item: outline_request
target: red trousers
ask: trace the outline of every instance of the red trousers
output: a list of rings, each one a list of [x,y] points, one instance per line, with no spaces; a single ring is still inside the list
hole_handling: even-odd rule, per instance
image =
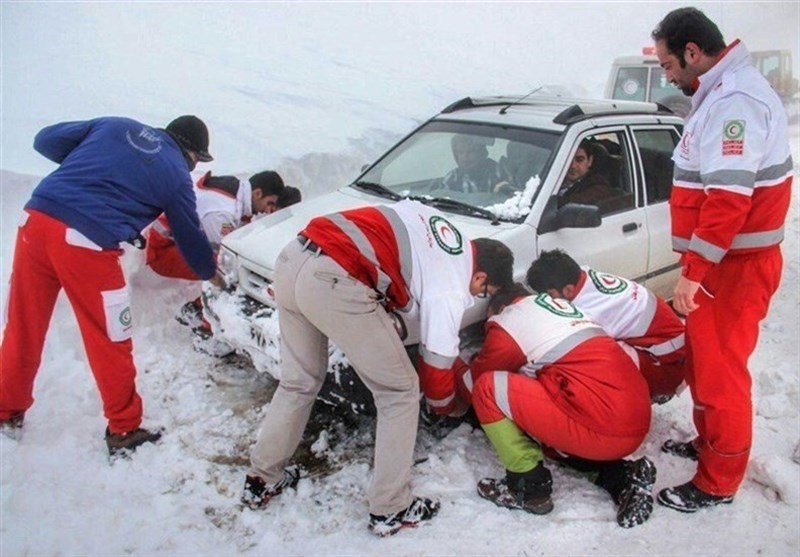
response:
[[[780,249],[776,247],[757,254],[726,257],[707,274],[695,299],[700,307],[688,315],[686,322],[686,345],[692,364],[687,371],[687,380],[694,402],[694,420],[698,433],[699,464],[692,482],[703,491],[717,495],[734,495],[744,478],[752,442],[752,421],[751,379],[747,361],[757,345],[760,321],[766,316],[770,300],[779,285],[783,262]]]
[[[164,236],[154,229],[150,229],[147,239],[146,258],[146,263],[153,271],[162,276],[170,278],[176,278],[200,281],[200,277],[192,270],[181,254],[175,242],[170,238]]]
[[[649,386],[649,391],[651,396],[662,395],[674,395],[686,377],[688,365],[682,360],[671,361],[667,362],[663,361],[659,362],[650,353],[643,351],[637,351],[639,369]]]
[[[620,459],[634,452],[643,441],[649,421],[649,414],[645,416],[641,434],[615,436],[601,433],[578,422],[560,407],[547,391],[541,381],[519,373],[503,372],[489,372],[481,375],[476,382],[472,394],[472,403],[481,424],[493,423],[508,417],[521,429],[538,442],[567,454],[593,460],[607,461]],[[504,388],[506,392],[497,392],[497,388]]]
[[[75,230],[69,229],[63,223],[37,211],[29,211],[28,219],[18,230],[7,304],[8,317],[0,350],[0,419],[7,419],[13,414],[26,411],[33,403],[33,384],[39,367],[46,334],[59,292],[63,288],[76,316],[89,362],[102,398],[105,415],[112,433],[123,433],[137,428],[141,424],[142,402],[135,388],[136,371],[132,356],[130,296],[119,260],[122,251],[117,249],[101,249]]]

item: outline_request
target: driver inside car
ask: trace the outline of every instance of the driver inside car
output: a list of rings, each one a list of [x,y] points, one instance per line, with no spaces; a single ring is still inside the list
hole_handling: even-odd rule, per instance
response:
[[[507,179],[497,162],[488,157],[488,150],[484,142],[476,136],[464,135],[454,135],[451,141],[452,151],[457,167],[447,173],[443,180],[443,188],[467,193],[486,192],[493,191],[494,186]]]

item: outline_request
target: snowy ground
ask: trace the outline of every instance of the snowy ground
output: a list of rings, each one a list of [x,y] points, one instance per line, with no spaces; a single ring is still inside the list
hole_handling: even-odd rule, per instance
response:
[[[172,319],[180,305],[197,293],[197,286],[159,278],[142,266],[141,254],[130,250],[123,261],[133,289],[138,386],[145,403],[145,425],[166,428],[160,445],[142,447],[132,459],[108,463],[101,406],[70,306],[61,298],[55,313],[22,440],[16,442],[0,436],[0,557],[52,555],[513,555],[800,555],[800,466],[790,459],[800,440],[800,187],[796,180],[784,249],[785,273],[750,365],[754,376],[755,442],[747,478],[733,505],[687,516],[658,506],[647,524],[628,531],[617,527],[609,496],[583,479],[554,467],[555,511],[542,517],[502,510],[479,498],[474,485],[483,476],[501,476],[502,470],[483,433],[463,425],[442,439],[421,433],[413,477],[415,493],[442,499],[440,516],[423,527],[380,541],[367,532],[365,493],[370,474],[372,423],[362,419],[349,430],[317,424],[312,435],[315,473],[260,513],[242,509],[238,503],[248,452],[273,386],[267,377],[236,361],[220,361],[191,349],[191,334]],[[661,15],[680,4],[581,3],[488,5],[343,4],[334,12],[325,3],[247,3],[228,11],[226,3],[75,3],[1,2],[2,54],[0,137],[0,168],[40,175],[52,167],[29,148],[37,128],[59,120],[110,114],[131,115],[158,126],[181,112],[197,112],[210,122],[216,173],[243,173],[270,165],[311,196],[343,183],[419,120],[466,94],[523,93],[543,83],[566,83],[576,93],[598,94],[613,56],[636,53]],[[704,7],[730,36],[740,36],[755,49],[769,48],[784,36],[797,48],[797,27],[774,5],[716,2]],[[692,435],[689,393],[655,410],[651,433],[635,455],[648,455],[658,465],[657,489],[688,480],[693,465],[658,452],[667,437]],[[38,178],[0,169],[0,291],[5,295],[18,216]],[[578,35],[584,48],[570,53],[564,42]],[[800,134],[793,128],[794,163],[800,162]],[[753,12],[770,37],[754,37]]]
[[[800,466],[790,460],[800,438],[799,325],[800,279],[798,191],[796,187],[784,249],[786,264],[782,286],[763,325],[759,347],[752,360],[756,406],[754,448],[746,480],[733,505],[689,517],[658,506],[647,524],[629,531],[615,524],[613,507],[606,494],[583,479],[554,468],[556,509],[544,518],[497,509],[477,496],[474,485],[481,477],[503,473],[483,433],[464,424],[439,441],[427,433],[420,435],[413,481],[417,493],[442,499],[441,514],[427,526],[382,541],[366,531],[367,506],[364,496],[370,474],[371,421],[362,419],[346,436],[340,429],[317,427],[312,439],[318,462],[334,464],[333,472],[302,480],[296,492],[280,496],[265,512],[244,511],[238,503],[248,453],[273,385],[267,377],[236,361],[221,361],[192,350],[190,333],[172,318],[178,306],[195,292],[196,286],[159,278],[141,266],[141,254],[131,250],[124,260],[133,288],[136,320],[135,351],[147,425],[167,428],[160,446],[141,447],[133,459],[108,465],[102,434],[102,412],[70,307],[61,299],[51,327],[36,388],[36,405],[28,412],[22,441],[0,438],[0,555],[165,555],[188,554],[312,555],[323,554],[461,555],[650,554],[737,554],[796,555],[800,549]],[[655,409],[651,433],[636,454],[650,456],[658,466],[657,488],[685,481],[692,473],[692,464],[658,452],[665,438],[692,434],[688,391],[678,399]],[[37,179],[3,172],[2,279],[7,281],[16,215]],[[795,160],[800,159],[795,135]]]

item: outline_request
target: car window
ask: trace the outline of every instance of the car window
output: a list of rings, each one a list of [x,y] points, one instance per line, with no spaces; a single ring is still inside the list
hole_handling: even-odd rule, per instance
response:
[[[571,161],[566,171],[557,195],[559,199],[558,206],[574,203],[598,206],[601,215],[607,215],[631,209],[635,206],[635,196],[633,191],[628,153],[624,134],[621,130],[583,136],[574,150]]]
[[[549,131],[513,128],[461,122],[433,121],[419,129],[386,155],[358,179],[358,183],[379,184],[396,195],[447,199],[492,211],[501,218],[517,219],[528,213],[533,195],[545,178],[550,160],[560,135]]]
[[[669,199],[672,182],[673,168],[672,154],[679,139],[677,132],[673,129],[658,129],[634,130],[634,135],[638,148],[644,176],[647,203],[652,204],[664,201]]]

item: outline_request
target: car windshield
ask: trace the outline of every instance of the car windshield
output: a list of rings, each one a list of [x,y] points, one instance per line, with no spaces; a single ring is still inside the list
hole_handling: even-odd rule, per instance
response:
[[[528,214],[535,194],[545,177],[553,151],[560,137],[556,132],[447,121],[434,121],[425,125],[390,151],[355,182],[354,187],[393,199],[412,198],[448,211],[498,220],[518,220]]]

